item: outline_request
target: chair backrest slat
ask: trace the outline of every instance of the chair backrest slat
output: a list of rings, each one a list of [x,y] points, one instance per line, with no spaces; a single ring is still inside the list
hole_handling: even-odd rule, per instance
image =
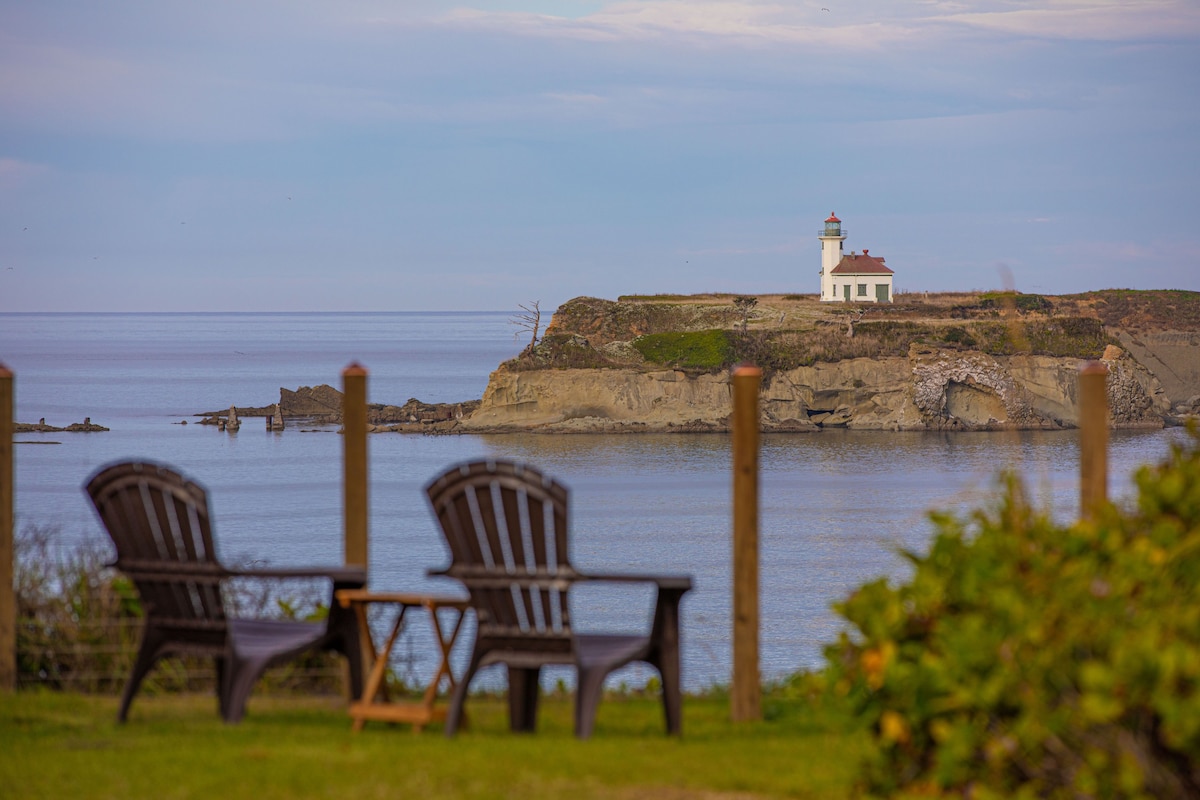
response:
[[[147,614],[184,626],[198,626],[207,630],[222,628],[225,618],[219,582],[225,571],[216,558],[205,490],[167,467],[149,462],[127,462],[103,468],[87,483],[87,491],[117,549],[116,566],[129,574],[137,587]]]
[[[478,615],[481,634],[523,635],[568,639],[571,635],[567,587],[577,577],[568,557],[567,489],[528,466],[490,459],[455,466],[426,486],[427,494],[451,552],[450,574],[461,579],[471,592],[472,603]]]

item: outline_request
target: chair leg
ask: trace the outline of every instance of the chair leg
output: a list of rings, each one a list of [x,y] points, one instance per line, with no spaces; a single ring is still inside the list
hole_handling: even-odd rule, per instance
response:
[[[352,700],[360,700],[364,689],[363,676],[365,671],[364,646],[360,639],[358,621],[354,613],[342,608],[331,596],[327,630],[329,634],[327,648],[339,652],[347,658],[350,680],[349,690]],[[335,584],[334,591],[340,588],[359,588],[356,586]]]
[[[227,682],[230,680],[230,670],[225,656],[219,656],[214,659],[216,676],[216,688],[218,700],[218,708],[221,718],[226,720],[228,712],[227,702],[230,692]]]
[[[456,685],[450,701],[445,722],[444,733],[447,738],[455,737],[462,720],[465,701],[471,680],[478,669],[484,653],[476,648],[473,652],[468,666]]]
[[[680,670],[680,662],[678,650],[664,647],[655,664],[659,671],[662,684],[662,698],[664,709],[666,728],[668,735],[681,735],[682,715],[682,700]]]
[[[576,691],[575,724],[575,734],[578,739],[589,739],[593,731],[595,718],[607,672],[599,669],[585,670],[581,668],[578,672],[578,685]]]
[[[510,729],[514,732],[534,732],[536,728],[536,719],[539,696],[540,667],[520,668],[508,666],[508,688],[510,719]]]
[[[137,656],[129,677],[123,690],[117,717],[119,723],[124,723],[133,699],[145,677],[153,667],[161,655],[162,646],[165,642],[165,638],[152,628],[148,628],[143,631],[142,639]]]
[[[263,660],[240,660],[231,655],[224,662],[223,667],[225,674],[221,683],[221,708],[223,720],[228,724],[238,724],[244,716],[245,708],[254,685],[269,664]]]
[[[538,680],[541,675],[541,667],[513,667],[509,666],[509,729],[516,733],[533,733],[538,726]]]

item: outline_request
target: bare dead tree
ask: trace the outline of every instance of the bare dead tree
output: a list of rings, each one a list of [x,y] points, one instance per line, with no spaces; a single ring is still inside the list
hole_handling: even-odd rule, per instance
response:
[[[847,321],[847,329],[846,334],[848,338],[854,338],[855,325],[862,320],[866,313],[866,309],[857,309],[856,312],[852,312]]]
[[[520,311],[511,317],[509,323],[519,328],[513,337],[519,336],[523,333],[530,333],[531,339],[525,350],[531,350],[537,343],[541,332],[540,317],[540,301],[535,300],[527,304],[519,304]]]
[[[735,308],[742,316],[742,328],[743,332],[748,331],[748,325],[750,312],[757,304],[757,298],[748,296],[739,296],[734,299],[733,304]]]

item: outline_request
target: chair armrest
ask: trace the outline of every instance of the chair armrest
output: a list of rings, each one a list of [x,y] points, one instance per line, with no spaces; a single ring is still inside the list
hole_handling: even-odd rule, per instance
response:
[[[227,573],[230,577],[241,578],[328,578],[338,584],[365,585],[367,581],[367,572],[365,568],[356,566],[347,566],[343,567],[311,567],[289,568],[261,568],[241,570],[231,570]]]
[[[688,575],[656,575],[625,573],[589,573],[578,576],[580,581],[630,582],[653,583],[657,586],[650,636],[652,657],[656,659],[662,674],[672,670],[678,673],[680,606],[683,595],[692,588],[692,578]]]
[[[584,573],[579,576],[579,581],[604,582],[630,582],[653,583],[657,585],[660,591],[673,591],[681,594],[688,591],[692,588],[692,578],[688,575],[655,575],[631,573]]]

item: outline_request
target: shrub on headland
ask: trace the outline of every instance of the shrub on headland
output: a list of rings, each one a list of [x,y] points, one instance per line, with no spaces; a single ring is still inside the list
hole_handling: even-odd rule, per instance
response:
[[[999,506],[964,519],[936,514],[937,534],[927,555],[906,554],[914,567],[910,581],[896,588],[882,580],[864,585],[837,608],[857,629],[827,649],[830,683],[840,695],[850,697],[872,732],[872,751],[864,780],[868,793],[887,796],[1048,797],[1200,797],[1200,437],[1192,442],[1175,448],[1165,463],[1138,471],[1136,508],[1106,507],[1095,519],[1062,526],[1029,505],[1018,480],[1009,477]]]

